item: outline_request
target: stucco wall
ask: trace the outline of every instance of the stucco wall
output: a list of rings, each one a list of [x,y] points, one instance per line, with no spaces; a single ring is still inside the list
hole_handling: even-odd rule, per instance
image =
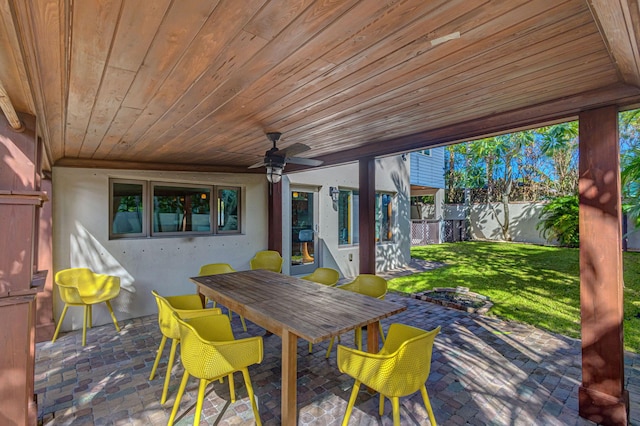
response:
[[[294,173],[286,176],[283,191],[283,198],[287,199],[289,188],[305,186],[319,190],[319,228],[317,236],[320,240],[321,266],[337,268],[343,276],[352,277],[359,273],[359,245],[338,246],[338,212],[329,195],[329,186],[358,190],[358,163],[353,163],[329,168],[315,169],[300,173]],[[380,271],[397,268],[408,263],[410,259],[410,237],[409,162],[402,160],[401,155],[376,160],[376,191],[390,192],[396,194],[394,210],[396,220],[394,224],[394,242],[376,244],[376,269]],[[290,236],[284,234],[283,255],[287,259],[288,243]],[[290,206],[285,205],[283,212],[290,212]]]
[[[249,269],[249,261],[256,252],[267,248],[267,184],[263,174],[244,175],[85,169],[53,168],[54,197],[53,202],[53,247],[55,271],[71,267],[89,267],[98,272],[121,276],[122,288],[120,295],[112,304],[119,320],[156,313],[157,309],[151,291],[155,290],[164,295],[194,293],[195,287],[188,278],[197,274],[201,265],[216,262],[228,263],[238,270]],[[117,178],[205,184],[234,185],[243,187],[241,235],[193,236],[108,240],[109,177]],[[82,308],[70,308],[63,326],[63,330],[82,328]],[[94,325],[112,322],[103,304],[94,308]],[[54,311],[57,322],[63,306],[56,290]]]

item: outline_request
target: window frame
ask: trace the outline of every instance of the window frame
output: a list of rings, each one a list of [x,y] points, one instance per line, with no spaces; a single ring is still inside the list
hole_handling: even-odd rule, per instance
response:
[[[149,226],[149,234],[151,237],[166,236],[202,235],[214,234],[214,226],[213,221],[215,217],[213,213],[212,196],[214,188],[210,185],[192,184],[183,184],[170,182],[154,181],[150,181],[150,194],[151,216]],[[155,191],[156,187],[182,188],[191,190],[192,189],[205,189],[209,190],[209,231],[156,231],[155,228],[156,211],[155,198]]]
[[[347,243],[341,243],[339,220],[340,218],[340,209],[341,205],[339,200],[338,203],[338,247],[344,247],[357,246],[359,243],[359,231],[357,241],[354,241],[355,229],[359,224],[359,217],[355,208],[354,207],[355,196],[358,195],[358,201],[357,206],[359,211],[359,191],[349,188],[341,189],[343,188],[338,188],[340,193],[349,193],[347,217],[348,222],[347,233]]]
[[[397,213],[395,205],[396,204],[397,194],[384,191],[376,191],[375,196],[376,213],[380,211],[380,218],[376,217],[376,233],[378,236],[375,241],[379,244],[383,244],[394,243],[396,240],[396,236],[394,230]],[[391,235],[390,239],[382,239],[384,214],[383,211],[383,204],[385,195],[389,197],[389,205],[391,206],[391,210],[388,214],[388,222],[389,220],[388,228]]]
[[[237,234],[241,233],[241,227],[242,197],[242,188],[239,186],[217,185],[213,187],[215,193],[215,197],[216,198],[212,199],[213,207],[214,233],[220,235]],[[220,230],[219,211],[219,190],[237,190],[237,219],[238,221],[236,230]]]
[[[376,191],[374,204],[375,210],[375,225],[374,229],[376,244],[383,244],[396,243],[397,238],[396,234],[397,208],[397,193],[386,191]],[[341,243],[340,232],[340,210],[342,206],[338,200],[338,248],[345,248],[359,245],[359,234],[358,241],[354,242],[355,227],[359,226],[359,199],[357,209],[354,208],[354,194],[359,195],[359,191],[351,188],[338,188],[341,193],[350,192],[348,209],[349,219],[348,217],[350,227],[347,238],[349,243]],[[382,204],[385,196],[389,196],[389,203],[391,207],[388,217],[389,224],[388,228],[391,235],[389,239],[381,237],[383,229],[383,221],[384,215],[382,209]]]
[[[148,214],[145,210],[148,210],[149,201],[148,200],[148,182],[138,180],[128,179],[110,178],[109,183],[109,239],[115,239],[138,238],[145,237],[147,236],[146,231],[148,228]],[[113,233],[113,226],[115,218],[114,205],[114,184],[125,184],[142,185],[142,208],[141,233]],[[145,208],[145,204],[148,206]]]
[[[243,200],[245,189],[243,185],[215,185],[198,183],[136,179],[109,178],[109,240],[121,239],[154,238],[197,236],[242,235]],[[209,192],[209,219],[210,229],[206,231],[154,231],[155,208],[154,197],[155,188],[159,186],[192,189],[201,188]],[[142,233],[113,233],[114,207],[114,185],[119,183],[141,185],[143,190]],[[218,221],[218,196],[219,190],[237,190],[238,203],[237,208],[237,230],[221,230]],[[147,207],[145,212],[145,202]]]

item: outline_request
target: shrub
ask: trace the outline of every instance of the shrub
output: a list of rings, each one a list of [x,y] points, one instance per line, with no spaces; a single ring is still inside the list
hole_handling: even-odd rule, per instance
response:
[[[542,229],[542,235],[549,240],[556,239],[561,246],[572,247],[579,247],[579,201],[576,195],[555,198],[543,207],[541,221],[537,224],[537,229]]]

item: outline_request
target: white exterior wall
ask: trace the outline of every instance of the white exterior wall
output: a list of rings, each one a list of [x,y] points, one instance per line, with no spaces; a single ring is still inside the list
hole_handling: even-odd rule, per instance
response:
[[[510,218],[509,234],[513,242],[524,242],[543,245],[552,243],[542,236],[541,231],[536,229],[544,203],[509,203]],[[494,213],[490,206],[486,204],[472,204],[470,207],[470,215],[469,219],[470,231],[470,235],[472,239],[496,240],[502,240],[502,231]],[[502,222],[503,208],[502,203],[494,203],[493,205]]]
[[[288,260],[290,235],[288,235],[290,221],[289,188],[312,188],[318,190],[319,212],[319,228],[318,232],[320,259],[320,266],[331,267],[339,270],[344,277],[355,277],[359,272],[359,245],[338,246],[338,213],[329,194],[329,186],[357,190],[359,186],[359,170],[357,162],[328,168],[321,168],[288,175],[284,178],[283,199],[285,203],[283,210],[285,217],[283,237],[283,257]],[[410,237],[411,233],[409,188],[409,162],[402,160],[401,155],[376,160],[376,191],[395,193],[394,210],[395,217],[393,242],[377,244],[376,257],[376,270],[381,271],[398,268],[408,263],[410,259]],[[285,268],[290,267],[285,261]]]
[[[189,277],[197,275],[201,265],[208,263],[228,263],[239,271],[249,269],[249,261],[257,251],[266,249],[268,238],[267,209],[267,182],[263,174],[219,174],[63,168],[53,168],[53,261],[54,271],[74,267],[88,267],[99,273],[121,276],[121,293],[112,303],[118,320],[122,320],[156,313],[157,309],[151,290],[156,290],[163,295],[195,293],[195,285],[189,281]],[[109,178],[147,180],[187,183],[242,186],[241,215],[241,235],[182,236],[109,240]],[[82,328],[83,309],[71,307],[68,312],[63,325],[63,330]],[[106,307],[102,304],[94,307],[94,325],[111,323]],[[54,311],[57,322],[63,306],[55,289]]]

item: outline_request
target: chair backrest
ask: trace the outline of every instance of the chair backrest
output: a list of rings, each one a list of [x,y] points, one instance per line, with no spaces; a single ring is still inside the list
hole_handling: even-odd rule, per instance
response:
[[[65,303],[74,304],[80,304],[84,303],[84,298],[90,299],[100,294],[108,293],[112,293],[114,297],[119,293],[120,287],[120,277],[94,273],[90,268],[71,268],[56,272],[55,281],[58,286],[61,298]]]
[[[275,272],[281,272],[282,269],[283,259],[277,251],[269,250],[257,252],[254,258],[250,260],[251,269],[264,269],[269,270]]]
[[[376,378],[378,392],[390,397],[408,395],[420,389],[426,382],[430,373],[432,351],[435,337],[440,331],[440,327],[428,331],[402,324],[394,323],[390,327],[383,347],[379,355],[390,355],[389,359],[385,361],[385,365],[381,367],[377,373],[381,376]]]
[[[204,265],[200,268],[199,275],[200,276],[214,275],[228,273],[232,272],[236,272],[234,268],[232,268],[229,264],[225,263],[213,263]]]
[[[179,325],[181,345],[181,359],[185,369],[189,374],[202,379],[212,380],[224,376],[253,364],[260,363],[263,357],[263,346],[261,337],[254,337],[238,340],[219,340],[219,336],[225,338],[232,329],[227,315],[220,315],[212,317],[202,317],[183,320],[174,314],[174,318]]]
[[[344,285],[338,288],[363,294],[380,299],[384,299],[387,291],[387,281],[382,277],[371,274],[360,274],[355,280],[350,283]]]
[[[311,281],[329,286],[335,286],[339,279],[339,272],[332,268],[320,267],[315,270],[312,274],[302,277],[303,279]]]
[[[159,327],[163,335],[172,339],[180,339],[180,330],[178,324],[174,319],[173,314],[176,312],[174,308],[167,299],[160,295],[154,290],[151,291],[156,301],[158,309],[158,321]]]

